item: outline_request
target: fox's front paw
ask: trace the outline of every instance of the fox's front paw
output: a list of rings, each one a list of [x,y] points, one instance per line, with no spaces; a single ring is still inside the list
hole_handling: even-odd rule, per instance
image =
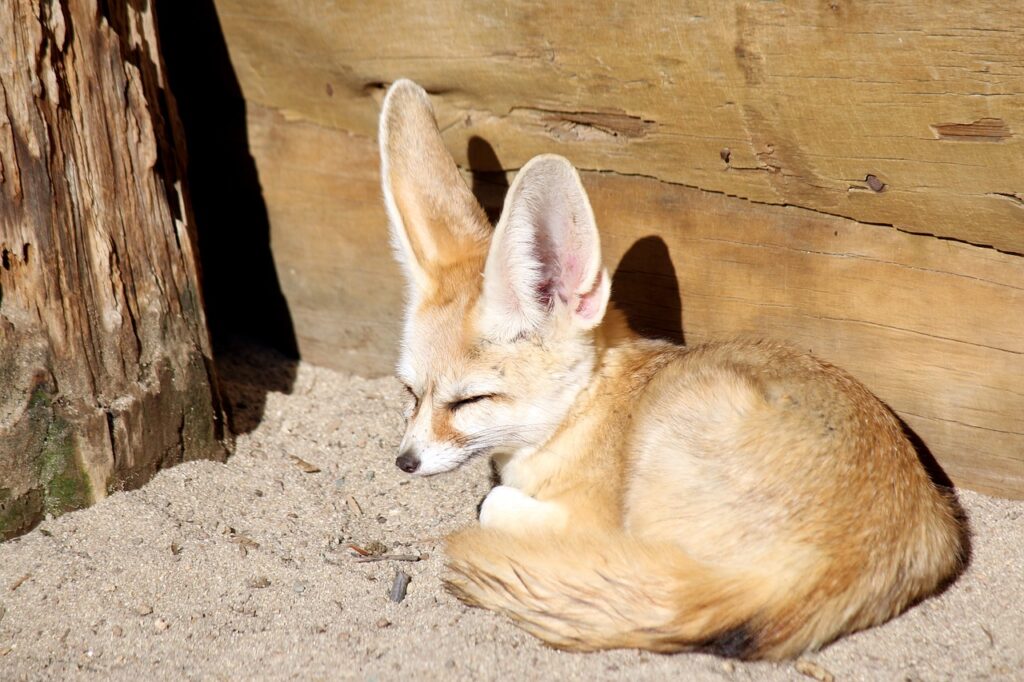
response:
[[[518,531],[528,526],[536,528],[537,526],[554,527],[563,524],[565,515],[561,507],[551,502],[542,502],[511,486],[499,485],[492,489],[481,506],[479,519],[482,526],[490,528],[498,528],[512,532]]]
[[[499,527],[501,517],[516,516],[516,510],[521,508],[525,503],[536,501],[512,486],[498,485],[491,490],[482,503],[479,516],[480,524],[485,527]]]

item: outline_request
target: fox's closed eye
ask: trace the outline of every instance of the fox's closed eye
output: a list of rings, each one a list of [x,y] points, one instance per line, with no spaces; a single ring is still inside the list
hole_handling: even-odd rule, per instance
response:
[[[468,405],[495,398],[497,394],[481,394],[479,395],[471,396],[450,402],[448,406],[449,409],[454,412],[463,407]]]

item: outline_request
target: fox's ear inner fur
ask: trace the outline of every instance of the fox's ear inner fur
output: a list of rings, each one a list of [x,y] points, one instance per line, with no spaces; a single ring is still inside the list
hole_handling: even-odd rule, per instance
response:
[[[577,172],[565,158],[554,155],[543,155],[534,158],[523,167],[511,186],[489,250],[485,269],[482,315],[483,326],[490,335],[508,340],[526,334],[544,331],[545,325],[558,320],[568,320],[576,329],[591,329],[603,319],[610,292],[610,279],[601,262],[600,239],[590,204]]]
[[[468,256],[484,252],[491,231],[485,214],[459,173],[456,165],[443,143],[428,96],[421,86],[401,78],[390,87],[384,100],[379,127],[382,185],[395,253],[411,282],[421,288],[430,287],[444,267]]]

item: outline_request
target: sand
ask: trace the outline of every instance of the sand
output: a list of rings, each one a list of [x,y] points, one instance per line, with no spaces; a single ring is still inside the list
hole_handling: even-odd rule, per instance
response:
[[[443,591],[440,537],[474,520],[476,507],[489,488],[489,467],[483,460],[440,478],[412,479],[392,464],[402,425],[400,388],[393,379],[369,380],[288,362],[260,350],[234,353],[221,369],[240,429],[235,455],[225,464],[194,461],[165,470],[140,490],[117,493],[91,508],[48,521],[22,538],[0,545],[0,680],[79,679],[149,680],[154,679],[561,679],[806,680],[831,674],[838,680],[1024,679],[1024,504],[961,491],[973,532],[973,555],[968,569],[951,588],[882,627],[848,637],[798,663],[740,663],[700,654],[660,655],[634,651],[576,654],[552,651],[495,614],[463,606]],[[421,561],[359,563],[349,545],[380,551],[380,542],[389,553],[423,556]],[[387,597],[398,569],[412,577],[404,600],[397,604]]]

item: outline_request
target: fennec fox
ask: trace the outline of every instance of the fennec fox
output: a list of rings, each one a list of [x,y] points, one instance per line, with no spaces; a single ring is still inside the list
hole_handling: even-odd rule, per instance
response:
[[[480,507],[480,523],[447,540],[450,590],[462,600],[508,615],[526,630],[556,647],[579,650],[632,647],[664,652],[701,649],[735,657],[779,659],[815,649],[843,634],[883,622],[936,590],[956,573],[962,557],[962,532],[954,502],[934,487],[894,416],[855,379],[827,363],[771,342],[731,342],[687,348],[634,336],[608,303],[611,283],[603,264],[594,216],[577,172],[565,158],[538,156],[521,168],[510,189],[494,232],[444,147],[426,92],[406,79],[393,84],[384,101],[379,132],[383,189],[394,247],[409,283],[398,375],[409,391],[408,427],[396,465],[419,476],[449,471],[475,456],[493,455],[502,478]]]

